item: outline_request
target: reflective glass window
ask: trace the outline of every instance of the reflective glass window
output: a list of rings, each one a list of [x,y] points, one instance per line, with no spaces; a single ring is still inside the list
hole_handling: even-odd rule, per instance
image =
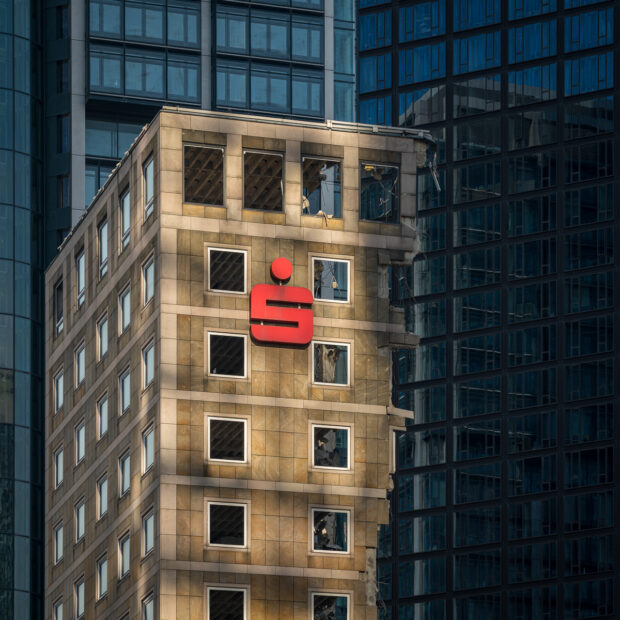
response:
[[[350,279],[349,269],[350,265],[350,261],[312,257],[313,281],[313,294],[315,300],[326,301],[348,302],[350,299],[349,295]]]
[[[471,465],[467,467],[461,467],[454,470],[454,502],[458,504],[481,501],[499,499],[501,491],[501,468],[499,463],[492,464],[483,464]]]
[[[550,369],[534,370],[508,375],[508,406],[509,410],[515,410],[537,406],[542,406],[555,403],[557,398],[556,371],[554,367]]]
[[[543,109],[531,110],[508,116],[508,149],[512,150],[537,146],[541,146],[553,143],[557,141],[557,113],[555,108],[541,108]]]
[[[387,95],[368,99],[364,99],[360,101],[359,123],[363,123],[377,125],[391,125],[391,95]]]
[[[521,19],[534,16],[556,11],[557,9],[557,0],[509,0],[508,5],[508,16],[509,20]]]
[[[417,188],[416,194],[417,210],[422,211],[426,209],[445,207],[446,193],[445,189],[446,185],[446,175],[445,170],[438,170],[435,176],[427,169],[418,169],[418,173],[416,178]]]
[[[510,417],[508,421],[509,445],[509,453],[517,453],[553,447],[557,445],[557,436],[556,411],[547,411],[518,416]]]
[[[565,226],[569,227],[600,222],[609,220],[613,218],[613,183],[608,184],[582,188],[565,192],[565,204],[564,208],[565,216]]]
[[[573,321],[565,323],[565,357],[578,357],[598,353],[605,353],[613,350],[613,319],[612,315],[606,315],[589,318],[578,321]]]
[[[90,0],[89,7],[89,31],[91,35],[99,36],[107,38],[121,38],[122,33],[121,28],[121,15],[122,5],[119,0]]]
[[[341,217],[341,203],[342,181],[341,162],[334,160],[330,160],[308,157],[303,157],[302,162],[303,179],[302,198],[302,213],[308,215],[319,215],[324,214],[328,217]]]
[[[565,409],[564,417],[565,443],[570,444],[585,443],[595,441],[613,439],[614,427],[613,405],[609,402],[604,404],[590,405],[574,408]]]
[[[246,63],[217,61],[216,66],[216,101],[219,106],[249,108],[249,68]]]
[[[444,292],[446,287],[446,258],[442,256],[431,258],[420,258],[416,257],[413,264],[414,270],[414,296]]]
[[[577,495],[569,495],[564,498],[564,531],[569,532],[580,531],[612,526],[614,513],[613,504],[613,491],[604,491],[602,492],[588,493]]]
[[[598,135],[602,133],[613,131],[614,125],[613,102],[613,96],[599,97],[576,101],[569,100],[565,103],[564,122],[564,133],[567,140],[590,137]]]
[[[509,548],[508,561],[508,579],[509,583],[518,583],[552,578],[557,575],[557,544],[554,542],[545,542]]]
[[[566,366],[565,383],[565,397],[567,401],[571,401],[598,397],[609,396],[614,393],[613,376],[613,371],[614,363],[613,359],[603,360],[588,362]]]
[[[454,453],[454,459],[458,461],[482,458],[496,456],[500,455],[500,446],[501,434],[500,419],[494,420],[483,420],[453,427]]]
[[[569,52],[607,45],[613,43],[613,25],[614,23],[613,8],[609,7],[577,14],[569,15],[565,18],[565,52]]]
[[[453,15],[454,31],[461,31],[497,23],[501,20],[500,0],[453,0]]]
[[[216,16],[216,45],[218,51],[247,54],[249,50],[249,16],[247,10],[218,6]]]
[[[439,42],[406,49],[400,49],[398,63],[399,73],[399,85],[405,85],[438,78],[445,77],[446,65],[445,48],[445,42]]]
[[[199,47],[200,43],[200,11],[193,2],[183,2],[183,0],[176,0],[168,4],[167,17],[167,39],[169,45],[188,47]]]
[[[435,557],[413,561],[401,561],[399,565],[399,596],[403,597],[406,596],[430,594],[445,591],[445,577],[446,569],[444,557]]]
[[[548,63],[550,64],[539,65],[508,72],[508,107],[518,106],[556,99],[557,95],[557,63]]]
[[[143,97],[151,97],[164,98],[164,64],[165,66],[164,54],[154,51],[142,51],[138,53],[133,53],[128,50],[125,56],[125,93]]]
[[[556,183],[557,167],[557,153],[554,151],[519,155],[508,159],[508,187],[509,193],[517,193],[542,189],[554,186]]]
[[[391,86],[391,53],[360,57],[360,93],[365,93],[377,90],[382,90]]]
[[[317,71],[293,69],[291,81],[291,113],[299,115],[318,117],[323,115],[323,102],[324,98],[323,89],[323,74]]]
[[[427,123],[444,120],[446,111],[446,98],[444,85],[443,86],[427,87],[409,92],[399,93],[399,125],[404,126],[415,126]]]
[[[567,183],[582,182],[608,176],[613,174],[613,149],[611,140],[606,141],[569,147],[565,147],[565,179]]]
[[[519,366],[548,361],[552,361],[556,359],[556,330],[554,325],[538,326],[510,332],[508,335],[508,364],[510,367]]]
[[[475,595],[471,594],[466,597],[454,599],[454,617],[459,619],[476,618],[496,618],[500,617],[501,611],[501,596],[498,594],[489,594]],[[444,612],[441,618],[446,617]]]
[[[443,471],[409,475],[404,475],[399,478],[398,497],[400,511],[418,510],[422,509],[445,506],[446,498],[446,473]]]
[[[501,336],[499,333],[480,336],[474,336],[457,340],[453,343],[454,349],[454,375],[460,375],[499,369],[501,365]]]
[[[550,455],[548,456],[538,456],[509,461],[508,467],[509,479],[509,496],[517,496],[556,490],[556,480],[557,476],[556,467],[556,455]]]
[[[399,43],[415,40],[418,40],[435,36],[445,34],[446,30],[446,26],[445,22],[446,16],[445,0],[431,0],[410,6],[399,8],[398,22],[399,26]]]
[[[439,214],[418,216],[416,228],[422,252],[427,252],[436,250],[445,249],[446,245],[446,217],[444,213]]]
[[[455,166],[453,170],[454,196],[454,203],[456,204],[485,199],[490,198],[499,197],[501,190],[501,181],[500,177],[501,167],[501,162],[497,160],[473,163],[462,166]]]
[[[391,10],[388,9],[380,12],[363,14],[359,16],[360,39],[360,50],[367,50],[385,46],[391,44]]]
[[[568,583],[564,585],[564,613],[567,618],[573,619],[605,615],[613,613],[614,606],[613,602],[614,594],[614,579],[605,579],[589,581],[583,581],[575,583]],[[572,2],[576,4],[580,0],[564,0],[567,2]]]
[[[423,338],[445,335],[446,331],[446,304],[445,300],[438,300],[436,301],[417,303],[413,307],[413,321],[412,332]]]
[[[564,573],[566,576],[573,575],[579,575],[603,572],[613,570],[614,566],[613,555],[614,544],[613,537],[607,533],[607,535],[595,536],[569,540],[565,541],[564,560]]]
[[[486,117],[482,120],[470,120],[466,122],[455,125],[453,129],[454,135],[454,160],[460,160],[465,159],[498,153],[501,148],[501,134],[500,117]]]
[[[455,290],[490,284],[498,282],[501,275],[501,268],[500,249],[496,247],[494,248],[485,248],[473,250],[466,252],[455,254],[453,258],[454,263],[453,267],[454,287]]]
[[[564,63],[564,85],[565,95],[576,95],[595,91],[613,87],[613,52],[609,52],[582,57],[566,59]]]
[[[290,34],[290,21],[287,15],[275,12],[259,11],[251,12],[251,22],[250,29],[251,51],[252,55],[276,58],[286,58],[290,57],[290,50],[289,46]]]
[[[611,264],[614,262],[613,250],[613,228],[605,228],[601,229],[571,234],[564,236],[565,260],[565,270],[571,270],[580,269]]]
[[[532,23],[521,26],[510,28],[508,32],[508,59],[509,63],[513,63],[522,62],[555,55],[557,51],[556,26],[556,20],[554,19],[549,21]]]
[[[460,332],[491,327],[499,327],[500,323],[500,290],[487,292],[475,293],[458,297],[454,297],[453,302],[454,321],[453,328],[455,332]],[[420,334],[416,330],[415,334]]]
[[[493,506],[489,507],[478,507],[473,509],[454,511],[454,547],[474,546],[498,542],[500,541],[501,510],[499,506]]]
[[[446,390],[445,386],[434,386],[434,387],[415,389],[413,392],[413,409],[416,413],[415,423],[421,424],[445,420],[446,416]]]
[[[508,536],[509,540],[514,540],[532,538],[551,535],[557,533],[557,500],[554,498],[518,503],[510,503],[508,506]]]
[[[488,587],[501,584],[501,552],[498,548],[497,550],[481,551],[469,554],[454,554],[454,586],[456,590],[470,589]]]
[[[459,74],[496,67],[500,65],[501,48],[500,44],[501,38],[501,34],[499,31],[483,33],[460,39],[454,39],[454,60],[453,69],[455,74]],[[472,2],[472,5],[476,5],[481,6],[479,2]]]
[[[508,288],[508,319],[509,323],[516,323],[531,320],[552,317],[556,315],[556,282],[547,282],[543,283]]]
[[[290,69],[274,65],[260,65],[256,64],[251,66],[250,90],[251,94],[250,99],[250,104],[253,109],[285,112],[289,112]]]
[[[500,109],[501,87],[501,75],[498,73],[463,80],[453,81],[453,94],[454,116],[459,117],[468,116],[474,114],[495,111]]]
[[[194,102],[196,103],[200,101],[200,62],[198,58],[188,56],[174,55],[170,54],[168,57],[167,68],[167,97],[171,100]]]
[[[291,26],[291,41],[292,45],[291,56],[292,60],[300,60],[304,62],[313,62],[320,63],[323,59],[323,19],[314,19],[308,16],[300,17],[293,16]]]
[[[455,247],[497,240],[501,239],[501,216],[499,203],[491,205],[486,205],[455,212],[453,216],[453,243]]]
[[[395,223],[399,221],[399,197],[400,193],[399,174],[399,169],[395,166],[367,163],[361,163],[360,218],[365,220],[378,221],[386,223]]]
[[[398,521],[398,530],[399,552],[402,553],[433,551],[444,549],[446,544],[446,522],[445,515],[434,515],[414,518],[404,518]]]
[[[512,237],[550,231],[556,228],[556,194],[550,194],[531,198],[510,201],[508,205],[508,212],[509,216],[508,227],[509,236]]]
[[[127,0],[125,4],[125,36],[127,40],[132,40],[164,43],[164,11],[163,0],[160,4],[154,0],[152,3],[140,2]]]
[[[485,414],[498,413],[500,410],[500,377],[486,377],[460,382],[455,384],[453,390],[453,414],[455,418],[463,418]]]

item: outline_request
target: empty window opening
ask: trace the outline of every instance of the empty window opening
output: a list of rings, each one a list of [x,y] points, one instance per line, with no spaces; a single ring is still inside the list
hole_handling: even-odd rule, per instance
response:
[[[213,460],[242,463],[246,461],[246,420],[236,420],[224,418],[208,418],[209,444],[209,450],[208,459]]]
[[[302,162],[303,176],[302,213],[306,215],[318,215],[327,218],[341,218],[341,188],[342,184],[341,169],[341,163],[337,161],[304,157]]]
[[[245,293],[246,287],[246,262],[247,252],[238,250],[228,250],[213,248],[208,248],[208,265],[209,271],[208,275],[209,279],[208,286],[209,290],[239,293]]]
[[[349,302],[349,261],[341,260],[326,259],[313,257],[312,261],[313,267],[313,293],[315,299],[324,301],[345,302]]]
[[[202,204],[214,206],[224,206],[223,184],[224,156],[224,149],[194,146],[184,146],[184,198],[185,202]]]
[[[348,385],[349,381],[349,365],[348,361],[349,355],[349,345],[332,343],[314,342],[313,347],[314,362],[313,365],[313,379],[315,383],[342,385]]]
[[[347,427],[333,427],[313,425],[312,429],[313,439],[313,463],[315,467],[324,467],[342,469],[349,469],[349,439],[350,429]]]
[[[283,165],[283,156],[279,154],[270,154],[254,152],[244,152],[244,208],[274,211],[282,211],[283,193],[283,183],[282,179]]]
[[[313,543],[312,550],[322,552],[347,553],[349,544],[349,511],[338,511],[322,509],[312,509],[313,539]]]
[[[360,217],[364,220],[379,221],[387,223],[397,223],[399,219],[399,204],[398,167],[366,163],[361,165],[361,189],[360,193],[361,203]]]
[[[209,620],[245,620],[246,598],[246,591],[243,589],[221,588],[208,588],[208,616]]]
[[[209,545],[242,547],[246,546],[246,504],[219,503],[211,502],[208,505],[208,519]]]
[[[312,593],[312,616],[313,620],[349,620],[348,609],[349,596],[340,596],[332,594]]]
[[[246,362],[245,358],[246,346],[246,337],[241,335],[221,334],[209,333],[209,373],[212,375],[228,377],[245,377],[246,373]]]

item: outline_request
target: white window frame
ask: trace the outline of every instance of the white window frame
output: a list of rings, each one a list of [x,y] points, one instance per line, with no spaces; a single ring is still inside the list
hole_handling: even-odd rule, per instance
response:
[[[249,620],[249,612],[248,608],[249,604],[249,588],[245,587],[228,587],[225,583],[220,585],[206,585],[206,616],[207,620],[212,620],[210,617],[210,592],[214,590],[220,591],[223,590],[242,592],[244,596],[243,601],[243,611],[244,613],[243,620]]]
[[[155,373],[155,348],[154,341],[152,338],[142,349],[142,389],[145,390],[154,383]],[[148,357],[150,353],[152,356],[152,376],[149,377]]]
[[[98,255],[98,273],[100,281],[108,272],[109,249],[108,220],[105,216],[97,227]]]
[[[86,439],[86,424],[84,419],[74,428],[75,450],[75,465],[79,465],[85,458],[86,446],[85,447]]]
[[[63,602],[62,598],[54,602],[53,607],[53,620],[63,620],[63,615],[64,609]]]
[[[131,488],[131,456],[129,451],[126,451],[120,456],[118,460],[119,476],[119,497],[124,497],[130,492]],[[128,466],[128,483],[125,489],[123,487],[123,463],[127,460]]]
[[[54,455],[54,476],[55,490],[63,483],[64,477],[64,449],[62,445],[55,450]]]
[[[85,498],[82,498],[75,504],[74,509],[75,531],[75,542],[77,543],[81,541],[85,536],[86,520],[86,515],[85,511],[86,505]],[[83,523],[80,524],[80,513],[82,516]]]
[[[244,334],[232,332],[208,331],[207,334],[207,373],[210,377],[237,380],[248,380],[248,336]],[[211,352],[210,339],[212,335],[219,336],[225,336],[229,337],[242,338],[244,343],[244,372],[243,376],[233,375],[228,375],[211,373]]]
[[[83,340],[74,351],[74,370],[75,368],[74,377],[74,385],[76,390],[85,380],[86,365],[85,354],[85,343]]]
[[[128,188],[120,195],[119,202],[119,253],[120,253],[129,246],[131,234],[131,202],[130,189]],[[128,213],[129,227],[124,231],[124,211],[126,207]],[[125,204],[125,199],[127,200]]]
[[[154,602],[155,599],[153,591],[146,596],[142,599],[141,606],[141,619],[146,620],[147,617],[146,612],[148,604],[152,605],[151,612],[152,610],[152,618],[155,619]]]
[[[119,335],[125,333],[129,328],[131,324],[131,284],[129,282],[121,291],[118,296],[119,310]],[[128,311],[126,317],[123,307],[126,295],[128,299]]]
[[[343,556],[348,556],[352,555],[353,547],[351,536],[352,536],[352,521],[353,515],[352,510],[327,506],[322,506],[312,505],[310,508],[310,531],[309,536],[311,554]],[[346,535],[347,539],[347,551],[336,551],[316,549],[314,547],[314,512],[324,512],[343,513],[347,515],[347,531]]]
[[[249,507],[247,503],[234,501],[228,501],[210,500],[210,499],[206,501],[207,508],[206,513],[207,526],[206,530],[207,536],[207,546],[216,549],[227,549],[246,550],[249,548],[248,539],[249,526],[248,522],[249,516]],[[244,525],[243,539],[244,545],[215,544],[210,542],[210,509],[211,505],[222,505],[242,507],[244,511],[244,517],[243,521]]]
[[[248,422],[247,418],[227,417],[223,416],[209,415],[207,418],[207,460],[216,463],[224,463],[238,465],[243,465],[249,463],[248,454],[248,440],[249,436],[248,429]],[[211,456],[211,420],[220,421],[243,423],[244,431],[244,446],[243,444],[244,453],[242,461],[215,458]]]
[[[208,291],[216,293],[222,293],[234,295],[247,295],[247,281],[248,259],[248,254],[247,250],[243,249],[230,248],[226,247],[209,246],[207,249],[207,287]],[[211,286],[211,252],[213,251],[235,253],[244,255],[243,289],[243,291],[235,291],[224,289],[216,289]]]
[[[311,263],[311,285],[310,289],[313,293],[313,298],[315,302],[324,303],[349,304],[351,303],[351,260],[349,259],[338,258],[327,256],[313,255]],[[347,263],[347,300],[326,299],[314,297],[314,284],[315,262],[318,261],[325,261],[341,263]]]
[[[106,515],[108,511],[109,493],[109,484],[108,480],[107,473],[105,473],[97,480],[96,485],[96,500],[97,520],[101,519]],[[102,502],[104,483],[105,485],[105,502]],[[105,503],[105,507],[103,504]]]
[[[97,561],[96,566],[96,600],[100,600],[107,594],[108,590],[108,561],[107,554],[103,554]],[[105,582],[102,578],[102,566],[105,565]]]
[[[351,620],[352,617],[351,612],[351,594],[347,592],[323,591],[311,591],[310,594],[311,599],[310,612],[310,619],[314,620],[315,615],[314,602],[314,597],[317,596],[342,597],[347,598],[347,620]]]
[[[85,617],[85,581],[83,575],[78,581],[74,583],[75,620],[78,620]],[[80,592],[81,594],[81,602],[80,599]]]
[[[63,521],[59,521],[53,529],[53,542],[54,564],[55,565],[59,564],[63,559],[64,555],[64,528]]]
[[[154,512],[152,508],[142,516],[142,536],[141,555],[143,558],[148,556],[151,552],[152,553],[155,547],[155,525]],[[152,546],[149,548],[147,548],[148,540],[147,530],[149,519],[151,523],[150,526],[152,530],[151,534],[152,536]]]
[[[97,322],[97,361],[101,361],[108,352],[109,338],[109,324],[107,312],[105,312],[99,319]],[[103,333],[105,327],[105,336]]]
[[[131,403],[131,370],[129,365],[120,373],[118,381],[119,391],[119,417],[122,417],[130,409]],[[124,405],[123,386],[125,378],[128,378],[129,384],[129,400],[125,407]]]
[[[105,392],[98,400],[96,404],[97,414],[97,438],[98,440],[102,438],[107,434],[109,427],[109,401],[107,392]],[[104,418],[102,410],[104,403],[105,405],[105,429],[103,429],[103,422]]]
[[[78,309],[82,307],[85,302],[86,282],[86,274],[85,251],[83,247],[75,256],[76,287],[76,308]],[[83,275],[80,274],[80,265],[82,265]]]
[[[142,433],[142,473],[145,474],[154,466],[155,460],[155,442],[154,427],[151,423]],[[152,460],[149,464],[147,461],[148,453],[148,441],[152,442]]]
[[[350,342],[322,340],[316,340],[312,339],[310,351],[311,359],[311,383],[314,385],[318,385],[327,387],[344,388],[352,386],[351,369],[352,346]],[[343,346],[347,348],[347,383],[339,383],[319,382],[314,380],[315,357],[315,344],[320,344],[336,346]]]
[[[144,209],[144,222],[154,213],[155,193],[154,164],[154,159],[151,154],[145,161],[142,167],[142,174],[144,198],[143,197]],[[152,177],[152,195],[149,200],[148,193],[148,175],[149,167]]]
[[[142,265],[141,272],[142,275],[143,303],[144,308],[154,299],[155,289],[155,273],[154,254],[151,254]],[[150,297],[148,297],[148,273],[149,269],[151,270],[152,284],[153,289]]]
[[[61,368],[54,376],[54,413],[57,413],[62,410],[64,403],[64,368]]]
[[[311,454],[311,468],[327,471],[333,471],[350,472],[352,469],[352,427],[347,425],[337,424],[332,424],[328,422],[311,422],[310,426]],[[338,467],[319,465],[315,465],[315,438],[314,436],[315,428],[319,428],[343,430],[347,430],[347,449],[348,463],[347,467]]]
[[[129,531],[126,531],[118,540],[118,570],[119,580],[124,578],[130,574],[131,560],[131,539]],[[128,553],[127,562],[127,570],[123,573],[124,555],[123,548],[125,543],[127,543],[127,549]]]

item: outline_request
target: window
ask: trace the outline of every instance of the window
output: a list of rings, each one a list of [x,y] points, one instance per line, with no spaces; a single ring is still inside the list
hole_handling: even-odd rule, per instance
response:
[[[149,594],[142,602],[142,620],[154,620],[155,617],[154,612],[154,594]]]
[[[374,125],[391,125],[391,95],[375,97],[369,99],[360,100],[359,122]]]
[[[130,239],[131,214],[130,201],[130,193],[128,188],[121,196],[120,201],[120,244],[121,251],[125,249],[129,245]]]
[[[54,286],[54,315],[56,331],[57,336],[63,331],[64,324],[63,311],[64,306],[63,299],[63,281],[61,277]]]
[[[142,545],[143,543],[142,555],[145,556],[149,554],[154,548],[154,513],[151,511],[142,518]]]
[[[320,620],[324,618],[332,618],[335,620],[349,620],[349,596],[323,593],[312,593],[312,616],[313,620]]]
[[[360,50],[367,50],[390,45],[391,41],[391,10],[388,9],[380,12],[363,14],[359,16],[360,24]]]
[[[184,202],[218,206],[224,206],[224,148],[219,148],[184,145]]]
[[[122,415],[129,409],[130,405],[130,368],[128,368],[119,376],[119,401],[120,415]]]
[[[119,576],[121,579],[126,576],[129,572],[130,568],[130,537],[129,532],[119,539]]]
[[[98,249],[99,277],[102,278],[106,275],[108,268],[108,227],[107,218],[98,226]]]
[[[120,0],[90,0],[89,7],[89,14],[90,18],[89,29],[90,34],[104,38],[121,38],[121,15],[122,5]]]
[[[125,52],[124,74],[125,80],[125,94],[160,99],[165,97],[165,53],[153,50],[139,51],[128,48]],[[145,181],[145,220],[150,213],[146,213],[148,202],[147,171],[149,167],[152,181],[152,163],[150,162],[144,166]]]
[[[314,341],[312,346],[313,354],[313,382],[320,384],[350,385],[349,372],[349,351],[350,345],[337,343],[319,342]]]
[[[75,612],[75,616],[76,620],[84,617],[85,609],[85,588],[84,579],[83,577],[74,585]]]
[[[306,215],[319,215],[328,218],[332,217],[341,218],[341,199],[342,183],[341,162],[334,160],[329,160],[316,158],[304,157],[302,160],[303,176],[302,199],[302,213]]]
[[[64,375],[62,370],[55,375],[54,380],[54,390],[55,412],[56,413],[62,409],[64,401]]]
[[[153,158],[150,158],[143,167],[143,173],[144,185],[143,189],[144,193],[144,219],[146,220],[153,213],[154,207],[154,162]]]
[[[220,292],[242,293],[246,293],[247,267],[247,252],[243,250],[208,248],[208,286],[209,290]]]
[[[108,318],[106,312],[99,320],[97,324],[97,355],[98,361],[101,361],[106,354],[108,349]]]
[[[532,23],[512,28],[508,32],[508,60],[510,64],[527,61],[550,56],[556,54],[556,19],[548,21]]]
[[[58,601],[54,603],[53,610],[53,620],[63,620],[63,605],[62,601]]]
[[[336,426],[327,426],[316,424],[312,424],[312,462],[314,467],[344,470],[350,469],[350,437],[351,431],[350,427]]]
[[[108,567],[107,555],[105,555],[97,561],[97,582],[96,586],[97,590],[96,593],[97,599],[100,599],[107,594],[107,580],[108,582],[107,573],[107,565]]]
[[[274,211],[282,211],[283,191],[283,156],[279,154],[273,154],[253,152],[244,152],[244,208]]]
[[[70,148],[70,116],[68,115],[57,116],[57,153],[68,153]]]
[[[130,453],[128,452],[119,458],[119,488],[121,496],[125,495],[130,489]]]
[[[64,529],[61,521],[54,529],[53,535],[54,545],[54,564],[58,564],[62,560],[64,553]]]
[[[398,223],[400,218],[399,209],[399,197],[400,193],[399,178],[399,172],[397,167],[380,164],[362,163],[361,169],[360,212],[360,218],[364,220],[378,221],[386,223]]]
[[[292,59],[307,62],[321,63],[323,60],[323,19],[313,18],[307,15],[299,17],[293,15],[292,20],[292,33],[291,40],[292,44],[291,55]]]
[[[154,342],[152,340],[142,349],[143,382],[143,389],[147,388],[154,382]]]
[[[398,64],[399,68],[398,77],[398,83],[402,86],[408,84],[418,83],[423,81],[445,77],[446,71],[446,47],[445,42],[439,42],[406,49],[401,49],[399,52]]]
[[[247,505],[244,504],[216,502],[208,501],[208,521],[207,525],[208,537],[208,544],[213,546],[236,547],[247,548]]]
[[[566,96],[586,93],[613,87],[613,52],[609,52],[571,59],[567,59],[564,64],[564,88]]]
[[[315,300],[346,303],[350,300],[349,296],[350,280],[349,274],[350,262],[346,260],[330,259],[312,257],[313,279],[313,292]]]
[[[131,289],[129,283],[119,295],[120,324],[120,333],[122,334],[129,326],[131,317],[130,314],[131,310],[130,305],[130,295]]]
[[[75,526],[75,539],[77,543],[84,537],[85,533],[85,500],[80,500],[75,506],[74,510]]]
[[[100,519],[107,514],[108,506],[108,480],[106,474],[97,481],[97,519]]]
[[[152,255],[142,267],[143,298],[143,303],[145,306],[153,299],[154,295],[154,258]]]
[[[65,5],[66,6],[56,6],[56,35],[58,39],[63,39],[69,37],[69,7]]]
[[[188,47],[199,47],[200,43],[199,35],[200,31],[200,11],[190,2],[184,2],[181,0],[175,0],[175,4],[169,4],[167,14],[167,37],[169,45]]]
[[[143,432],[142,437],[143,473],[145,473],[154,465],[154,428],[151,426]]]
[[[75,387],[76,389],[81,385],[85,378],[85,346],[83,342],[75,352],[74,356],[75,364]]]
[[[197,58],[178,54],[169,54],[167,64],[167,98],[171,100],[200,103],[200,81],[199,77],[200,69],[200,62]]]
[[[551,100],[557,97],[557,63],[549,63],[508,72],[508,103],[509,107],[524,105],[537,102]]]
[[[108,399],[107,394],[104,394],[97,403],[97,438],[100,439],[107,433],[108,429]]]
[[[334,510],[319,508],[312,508],[312,524],[313,532],[312,551],[320,552],[339,553],[349,553],[350,528],[350,512],[342,510]]]
[[[208,611],[208,619],[215,620],[219,618],[229,618],[237,620],[245,620],[246,616],[246,589],[234,588],[229,588],[207,587]]]
[[[216,101],[218,106],[244,108],[248,108],[249,92],[249,69],[246,63],[241,63],[229,61],[224,62],[218,61],[216,67],[216,71],[217,97]]]
[[[391,87],[391,51],[390,53],[367,56],[360,59],[360,93],[366,93]]]
[[[454,40],[454,73],[458,74],[476,71],[489,68],[500,66],[500,45],[501,35],[500,31],[494,31],[473,35],[469,37]]]
[[[445,34],[445,23],[446,17],[445,0],[432,0],[412,6],[400,8],[398,21],[399,25],[399,42],[404,42],[423,39],[443,34]]]
[[[83,248],[76,256],[75,262],[76,274],[76,294],[77,308],[80,308],[83,304],[85,300],[85,289],[86,285],[85,276],[85,256]]]
[[[243,335],[214,333],[208,333],[208,366],[210,375],[235,378],[243,378],[247,376],[247,362],[246,358],[247,336]]]
[[[58,488],[63,481],[64,475],[64,452],[61,446],[54,454],[54,474],[55,488]]]
[[[80,463],[84,458],[85,456],[85,422],[83,421],[75,428],[75,459],[76,465]]]
[[[220,461],[238,463],[243,463],[247,462],[247,420],[230,418],[208,417],[208,432],[209,436],[208,445],[208,459],[214,461]]]

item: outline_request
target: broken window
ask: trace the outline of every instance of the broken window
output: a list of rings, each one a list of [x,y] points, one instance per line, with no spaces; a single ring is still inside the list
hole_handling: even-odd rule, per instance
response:
[[[380,164],[361,163],[360,219],[365,220],[378,221],[386,223],[397,223],[399,219],[399,201],[398,168],[394,166],[388,166]]]
[[[313,257],[312,261],[313,265],[313,293],[315,299],[324,301],[349,302],[349,261],[319,258]]]
[[[184,202],[218,206],[224,206],[224,195],[223,188],[224,152],[222,148],[218,148],[194,146],[184,146]]]
[[[223,588],[214,588],[208,587],[208,618],[211,620],[244,620],[245,616],[246,600],[245,602],[246,592],[244,589]]]
[[[219,545],[241,547],[246,547],[246,504],[221,503],[208,502],[208,540],[210,545]]]
[[[209,363],[209,374],[214,375],[228,377],[246,377],[246,361],[245,357],[246,345],[246,337],[242,335],[209,333],[208,353]]]
[[[245,284],[246,280],[246,257],[247,253],[243,250],[208,248],[208,273],[209,277],[208,288],[215,291],[221,291],[239,293],[245,293],[246,288]]]
[[[62,331],[64,326],[63,311],[63,280],[61,279],[55,284],[54,291],[54,314],[56,329],[56,334],[60,334]]]
[[[333,217],[341,218],[341,188],[342,184],[341,169],[341,163],[338,161],[304,157],[302,162],[303,176],[302,213],[306,215],[319,215],[329,218]]]
[[[347,427],[333,427],[313,425],[312,429],[313,437],[313,463],[315,467],[325,467],[343,469],[349,469],[349,433],[350,429]]]
[[[349,512],[323,509],[312,509],[313,539],[312,551],[324,552],[347,553],[349,550]]]
[[[344,595],[324,594],[320,593],[312,593],[312,616],[313,620],[349,620],[348,609],[349,596]]]
[[[313,342],[313,381],[316,383],[345,385],[349,384],[349,344],[317,342]]]
[[[208,456],[209,460],[240,462],[241,463],[246,461],[245,437],[246,437],[246,421],[227,418],[208,418],[209,445],[209,451]]]
[[[282,173],[283,169],[283,156],[279,154],[271,154],[256,152],[244,152],[244,208],[274,211],[282,211],[283,191]]]

